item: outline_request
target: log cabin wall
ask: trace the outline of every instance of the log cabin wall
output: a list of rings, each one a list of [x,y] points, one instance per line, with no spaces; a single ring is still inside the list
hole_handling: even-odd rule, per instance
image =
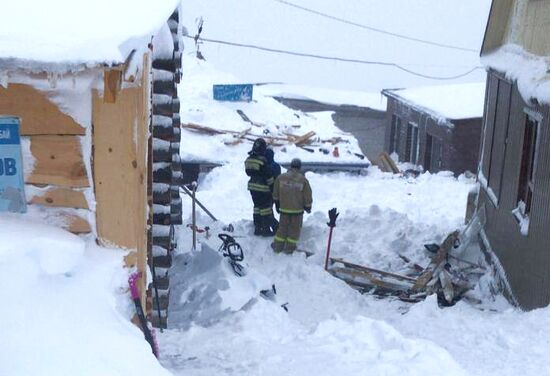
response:
[[[181,78],[181,56],[183,47],[179,37],[179,14],[176,10],[171,16],[167,23],[172,35],[174,46],[171,56],[156,53],[153,45],[152,75],[153,79],[152,104],[152,168],[153,183],[152,196],[153,209],[152,214],[152,232],[150,239],[152,246],[152,252],[149,259],[156,285],[156,292],[151,284],[148,293],[152,300],[150,318],[154,326],[166,328],[169,296],[170,290],[168,272],[172,262],[172,251],[175,247],[174,226],[182,224],[182,202],[179,192],[179,188],[183,180],[179,150],[181,137],[180,126],[180,104],[177,92],[177,86]]]

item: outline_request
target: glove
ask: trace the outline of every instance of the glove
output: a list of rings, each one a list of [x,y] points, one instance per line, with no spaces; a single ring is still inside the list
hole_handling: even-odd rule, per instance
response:
[[[304,207],[304,209],[308,214],[311,213],[311,207]]]
[[[274,201],[276,210],[276,212],[280,214],[280,202],[278,201]]]
[[[328,223],[327,221],[327,225],[332,228],[336,227],[336,220],[339,215],[336,208],[333,208],[328,211],[329,221]]]

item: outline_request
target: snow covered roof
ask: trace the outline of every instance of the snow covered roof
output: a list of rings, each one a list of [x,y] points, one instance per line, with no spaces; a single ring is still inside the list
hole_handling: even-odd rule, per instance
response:
[[[0,68],[7,69],[21,68],[31,70],[43,70],[66,71],[74,69],[82,65],[90,66],[104,63],[113,64],[122,63],[133,49],[146,48],[152,36],[158,31],[178,5],[179,0],[100,0],[88,1],[58,0],[40,1],[34,0],[9,1],[2,5],[2,20],[0,24]]]
[[[432,115],[433,116],[442,120],[457,120],[464,119],[479,118],[483,116],[485,89],[485,82],[481,83],[474,83],[424,87],[405,89],[384,90],[383,94],[397,99]]]
[[[271,84],[269,85],[259,86],[257,90],[266,96],[279,97],[293,99],[310,100],[326,104],[337,105],[353,105],[361,107],[366,107],[377,110],[386,111],[386,98],[379,93],[354,91],[349,91],[317,88],[297,85],[277,84]]]
[[[538,56],[525,51],[522,46],[511,44],[507,44],[490,53],[482,56],[481,62],[487,67],[503,73],[509,80],[517,82],[520,93],[526,103],[530,103],[533,98],[544,104],[550,104],[550,58],[543,56]]]

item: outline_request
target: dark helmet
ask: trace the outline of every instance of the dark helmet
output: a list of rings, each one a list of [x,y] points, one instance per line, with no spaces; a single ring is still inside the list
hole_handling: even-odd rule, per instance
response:
[[[263,138],[259,138],[255,140],[252,147],[252,152],[257,155],[264,155],[267,148],[267,146],[266,142]]]
[[[300,159],[299,158],[295,158],[293,159],[292,160],[290,166],[292,168],[300,170],[302,165],[302,163]]]

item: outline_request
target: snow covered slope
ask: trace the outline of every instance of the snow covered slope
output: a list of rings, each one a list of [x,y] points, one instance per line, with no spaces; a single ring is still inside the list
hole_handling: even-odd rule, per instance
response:
[[[252,141],[258,137],[280,137],[284,139],[274,147],[277,162],[289,162],[293,158],[298,157],[307,162],[360,163],[369,162],[360,158],[355,154],[362,154],[356,139],[353,136],[336,128],[329,112],[313,113],[304,113],[290,109],[259,90],[254,89],[253,102],[221,102],[213,100],[212,85],[222,83],[226,84],[238,82],[237,78],[214,68],[209,62],[200,61],[192,56],[185,56],[183,60],[183,79],[177,90],[181,103],[180,113],[182,126],[181,155],[184,161],[198,160],[225,163],[232,161],[243,162],[252,146]],[[248,140],[235,144],[238,140],[235,134],[223,134],[207,135],[184,128],[188,122],[224,131],[241,132],[248,130],[250,135]],[[315,135],[312,139],[312,145],[305,145],[309,151],[289,143],[286,139],[288,134],[300,136],[314,130]],[[337,144],[340,156],[336,158],[331,154],[335,145],[328,141],[334,137],[339,137],[343,140]],[[262,126],[255,126],[243,120],[236,110],[242,110],[250,120]],[[324,153],[318,149],[325,149]]]
[[[235,1],[213,0],[183,0],[183,23],[193,36],[197,30],[195,19],[202,16],[204,20],[203,37],[286,50],[347,58],[398,63],[411,70],[424,74],[440,76],[455,76],[479,65],[479,53],[491,0],[387,0],[379,1],[347,0],[343,2],[331,0],[290,0],[291,3],[360,24],[420,39],[467,48],[474,51],[455,50],[393,37],[312,14],[275,0],[245,0]],[[415,76],[388,66],[356,64],[277,54],[245,48],[206,43],[200,47],[203,55],[219,69],[232,73],[249,82],[280,82],[318,87],[376,92],[384,88],[395,88],[444,83]],[[482,80],[485,74],[482,68],[456,82],[473,82]],[[193,50],[193,40],[186,39],[187,52]]]

